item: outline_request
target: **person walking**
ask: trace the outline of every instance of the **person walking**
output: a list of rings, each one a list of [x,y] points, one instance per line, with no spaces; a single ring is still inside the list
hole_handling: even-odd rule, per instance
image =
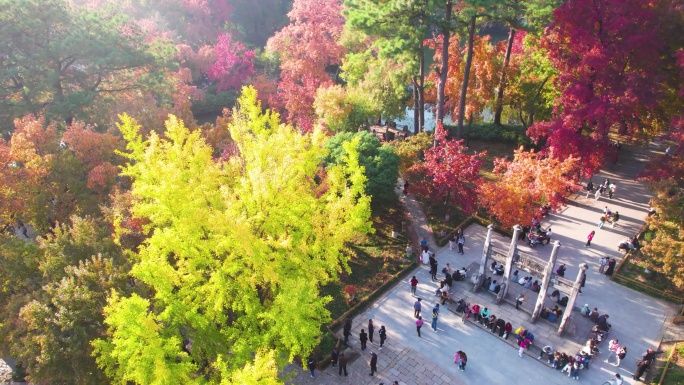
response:
[[[595,196],[595,200],[598,201],[601,195],[601,189],[599,189],[601,188],[597,189],[594,195]]]
[[[365,350],[366,348],[368,337],[367,333],[363,330],[365,329],[361,329],[361,331],[359,335],[359,337],[361,344],[361,350]]]
[[[595,235],[595,231],[593,230],[588,234],[587,238],[587,242],[585,246],[586,247],[590,247],[592,241]]]
[[[530,339],[524,336],[522,336],[519,340],[518,344],[519,348],[518,354],[521,359],[522,359],[524,350],[528,347],[531,341],[530,340]]]
[[[311,375],[310,373],[311,378],[314,378],[315,370],[316,366],[316,362],[312,355],[308,359],[307,364],[308,370],[309,368]]]
[[[520,293],[515,299],[515,306],[516,310],[519,310],[519,307],[525,300],[526,299],[523,293]]]
[[[653,349],[649,348],[642,356],[640,360],[637,361],[637,370],[632,379],[639,380],[642,375],[643,375],[645,371],[649,369],[651,365],[655,360],[657,354],[663,353],[663,350],[654,351]]]
[[[417,286],[419,282],[416,277],[414,275],[410,281],[410,286],[411,294],[415,296],[416,292]]]
[[[564,274],[566,270],[565,264],[561,264],[558,268],[557,267],[556,274],[561,277],[564,277]]]
[[[604,274],[608,263],[608,257],[605,256],[600,259],[599,273],[601,274]]]
[[[439,304],[438,302],[432,310],[432,323],[431,325],[434,331],[437,332],[437,324],[439,313]]]
[[[640,360],[638,361],[637,362],[637,369],[635,373],[632,377],[633,379],[638,381],[643,375],[645,371],[649,369],[651,365],[651,361],[645,360]]]
[[[614,378],[613,378],[609,381],[611,385],[623,385],[624,383],[624,382],[620,374],[616,373]]]
[[[371,371],[370,376],[373,376],[376,371],[377,373],[377,354],[374,352],[371,353],[371,358],[370,365]]]
[[[344,340],[345,346],[348,346],[348,339],[351,334],[352,324],[352,319],[348,317],[345,321],[344,327],[343,330]]]
[[[461,233],[461,235],[458,239],[458,253],[462,254],[463,256],[464,252],[464,247],[465,239],[463,235]]]
[[[626,357],[627,351],[627,350],[626,346],[622,346],[616,351],[617,362],[615,366],[620,366],[622,360]]]
[[[348,375],[347,370],[347,359],[345,356],[344,352],[341,352],[339,358],[339,375],[343,375],[342,374],[344,370],[344,375],[346,376]]]
[[[465,371],[465,369],[467,362],[467,356],[465,352],[459,350],[456,354],[455,357],[458,356],[458,360],[459,368],[461,371]]]
[[[611,228],[614,228],[617,222],[620,218],[619,212],[617,211],[612,215],[611,222]]]
[[[415,301],[414,306],[414,317],[416,318],[420,318],[421,308],[421,303],[422,299],[420,298],[419,298]]]
[[[598,224],[598,228],[601,229],[605,223],[606,219],[605,215],[602,215],[600,218],[600,220]]]
[[[418,336],[421,337],[421,332],[420,332],[422,325],[423,327],[424,321],[421,319],[423,318],[419,316],[416,322],[416,328]]]
[[[616,188],[616,187],[615,183],[611,183],[609,186],[608,190],[609,194],[609,199],[613,199],[612,198],[615,192]]]
[[[380,327],[379,331],[380,345],[379,349],[382,349],[385,341],[387,337],[386,334],[386,330],[384,325]]]
[[[373,343],[374,329],[373,319],[369,319],[368,324],[368,339],[371,344]]]
[[[609,363],[610,360],[613,355],[617,355],[618,348],[619,349],[620,349],[620,345],[618,339],[614,339],[609,341],[609,345],[608,350],[609,350],[608,355],[604,361],[605,363]]]
[[[331,365],[334,369],[335,368],[338,362],[339,358],[339,353],[336,347],[332,349],[331,356]]]

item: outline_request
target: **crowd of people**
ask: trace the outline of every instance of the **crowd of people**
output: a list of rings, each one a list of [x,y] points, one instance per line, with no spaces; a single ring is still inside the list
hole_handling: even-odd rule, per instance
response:
[[[607,338],[611,327],[608,314],[599,314],[598,309],[585,304],[580,310],[581,314],[592,320],[595,324],[591,331],[591,336],[584,347],[574,354],[555,350],[549,346],[542,346],[539,360],[545,356],[548,364],[570,378],[579,379],[581,370],[589,368],[591,359],[599,352],[599,348]],[[496,315],[486,306],[466,303],[465,299],[460,299],[456,303],[456,311],[463,314],[463,319],[469,319],[506,341],[513,335],[521,358],[527,349],[534,345],[536,335],[523,327],[515,327],[510,321]],[[426,239],[422,239],[420,245],[419,262],[429,266],[431,279],[439,284],[435,291],[438,300],[426,318],[431,320],[431,327],[436,333],[440,306],[453,301],[451,292],[454,282],[466,280],[470,274],[466,268],[452,268],[448,262],[441,270],[443,278],[437,279],[437,263],[435,254],[428,247]],[[540,317],[552,323],[561,320],[569,297],[555,290],[549,297],[555,304],[541,308]],[[535,216],[531,226],[525,226],[520,234],[520,239],[533,238],[548,245],[552,233],[550,228],[543,229],[539,218]],[[481,284],[485,290],[498,295],[503,287],[497,276],[504,276],[504,265],[494,261],[488,267],[490,274]],[[605,362],[618,367],[627,354],[627,348],[616,339],[612,339],[607,344],[606,351],[602,356]],[[535,292],[539,292],[542,284],[532,276],[522,276],[516,269],[511,276],[511,280]],[[637,363],[637,368],[633,377],[638,380],[652,363],[657,352],[649,349]],[[610,223],[613,228],[621,219],[618,211],[613,212],[606,204],[602,214],[599,229]],[[465,241],[462,230],[459,229],[449,237],[449,249],[462,254]],[[417,297],[414,307],[416,334],[421,338],[421,329],[425,322],[421,313],[422,307],[422,299]],[[600,262],[599,273],[611,276],[617,264],[615,258],[603,257]],[[609,199],[614,197],[616,186],[607,179],[596,190],[597,198],[607,194]],[[634,250],[639,247],[639,240],[635,237],[626,238],[619,246],[620,249]],[[465,370],[467,359],[465,351],[459,350],[454,355],[454,364],[458,364],[460,370]],[[361,331],[359,338],[363,351],[368,340],[372,343],[373,329],[369,324],[368,333]],[[415,296],[418,279],[414,275],[410,281],[411,293]],[[566,270],[565,265],[561,263],[555,271],[557,276],[564,277]],[[516,299],[516,308],[525,301],[525,296],[520,293]],[[413,254],[412,246],[406,245],[407,258],[411,258]],[[617,373],[612,380],[616,384],[621,384],[622,378]],[[587,242],[588,247],[597,231],[592,231]],[[371,376],[378,370],[371,364]],[[439,236],[447,237],[444,228]],[[592,182],[586,189],[593,192]],[[347,371],[340,367],[340,375]],[[649,215],[655,215],[655,210],[650,210]],[[345,325],[345,343],[348,336]],[[386,332],[382,326],[382,334],[386,337]]]

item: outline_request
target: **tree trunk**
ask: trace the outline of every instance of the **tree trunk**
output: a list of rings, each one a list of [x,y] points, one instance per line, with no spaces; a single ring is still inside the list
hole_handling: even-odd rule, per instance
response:
[[[414,109],[414,134],[418,134],[420,131],[420,121],[418,112],[420,103],[419,99],[418,84],[417,78],[414,76],[412,80],[413,84]]]
[[[516,31],[514,28],[511,28],[509,34],[503,65],[501,71],[500,78],[496,100],[496,107],[494,119],[494,123],[497,125],[501,125],[501,118],[503,107],[503,98],[506,81],[506,74],[510,60],[511,52],[514,39]]]
[[[468,50],[466,63],[464,71],[464,76],[460,98],[459,103],[459,113],[458,122],[457,139],[461,139],[463,130],[464,119],[466,99],[470,70],[471,69],[474,46],[474,40],[476,15],[472,15],[470,22],[468,41]]]
[[[450,36],[450,29],[452,8],[453,6],[451,0],[446,0],[446,8],[444,26],[442,33],[443,40],[442,45],[441,66],[439,74],[439,81],[437,89],[438,94],[437,95],[438,100],[437,102],[436,121],[443,124],[445,104],[445,87],[448,74],[448,67]]]
[[[425,121],[424,116],[424,90],[425,68],[425,56],[423,51],[422,42],[420,49],[419,66],[419,71],[420,69],[419,78],[419,106],[420,130],[422,133],[425,129],[424,125]]]

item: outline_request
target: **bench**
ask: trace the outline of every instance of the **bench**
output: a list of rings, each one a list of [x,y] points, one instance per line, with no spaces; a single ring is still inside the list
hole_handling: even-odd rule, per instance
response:
[[[472,318],[464,318],[464,322],[469,322],[501,341],[516,349],[520,349],[517,343],[516,335],[513,333],[518,326],[514,325],[513,330],[507,339],[499,337],[497,333],[492,333],[490,329],[481,324],[471,317]],[[551,368],[547,363],[540,359],[543,347],[552,345],[544,341],[541,341],[539,337],[536,334],[534,343],[528,346],[528,348],[523,353],[544,364],[544,366]],[[455,311],[455,305],[454,308],[448,307],[449,310]],[[543,357],[548,361],[548,355]]]

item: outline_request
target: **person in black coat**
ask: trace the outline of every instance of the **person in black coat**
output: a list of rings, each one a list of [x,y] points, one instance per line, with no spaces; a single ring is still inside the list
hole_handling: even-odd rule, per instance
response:
[[[314,374],[316,366],[316,362],[312,355],[310,356],[307,362],[307,366],[311,373],[311,377],[314,378]]]
[[[372,343],[373,343],[374,327],[373,320],[371,319],[369,319],[368,324],[368,340]]]
[[[506,322],[503,319],[499,318],[496,323],[496,331],[498,328],[498,333],[499,337],[503,337],[505,330],[505,326]]]
[[[339,355],[337,348],[333,348],[332,352],[331,353],[331,365],[334,369],[338,363]]]
[[[346,377],[348,375],[347,370],[347,358],[346,358],[344,353],[340,353],[339,360],[339,375],[342,375],[343,370]]]
[[[344,341],[345,345],[348,346],[348,339],[351,334],[352,325],[352,321],[351,318],[347,318],[344,325],[343,329]]]
[[[371,353],[371,358],[370,365],[371,371],[370,376],[373,376],[376,371],[377,373],[377,356],[375,352]]]
[[[429,258],[430,271],[431,277],[433,281],[436,280],[436,276],[438,267],[438,263],[436,259],[432,253]]]
[[[379,330],[380,344],[380,349],[382,349],[385,341],[387,337],[386,334],[386,330],[384,325],[382,326],[381,326]]]
[[[368,336],[364,329],[361,329],[361,331],[359,335],[359,337],[361,344],[361,350],[365,350],[368,338]]]

